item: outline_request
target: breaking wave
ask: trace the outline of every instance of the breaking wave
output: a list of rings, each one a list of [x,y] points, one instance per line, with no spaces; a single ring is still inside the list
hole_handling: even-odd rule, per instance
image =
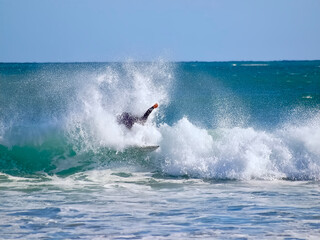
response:
[[[0,172],[16,175],[45,173],[50,174],[71,174],[97,168],[108,168],[131,165],[145,168],[164,175],[178,177],[192,177],[206,179],[231,179],[242,180],[259,179],[320,180],[320,113],[316,109],[305,119],[300,119],[294,116],[273,129],[258,129],[252,126],[226,126],[210,128],[193,122],[186,116],[176,120],[171,120],[172,124],[167,123],[168,115],[167,108],[173,102],[172,95],[179,95],[179,90],[175,86],[175,65],[160,61],[152,63],[135,63],[91,65],[36,65],[30,71],[30,66],[22,67],[25,72],[22,79],[1,80],[2,90],[0,100],[1,105],[0,130]],[[157,101],[161,107],[151,115],[146,125],[135,124],[131,131],[117,124],[116,117],[125,111],[140,115]],[[158,149],[151,153],[135,148],[148,145],[160,145]],[[233,114],[226,112],[228,117]],[[244,116],[234,116],[240,118]]]

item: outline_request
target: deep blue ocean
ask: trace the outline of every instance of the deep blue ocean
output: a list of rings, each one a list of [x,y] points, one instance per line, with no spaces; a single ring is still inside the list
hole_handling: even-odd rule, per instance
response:
[[[96,63],[0,63],[0,239],[281,239],[320,239],[320,61],[238,62],[168,62],[159,60],[154,62]],[[156,102],[160,106],[151,113],[146,125],[135,124],[131,130],[117,123],[117,117],[125,111],[140,116]],[[144,146],[159,145],[157,150],[150,152]]]

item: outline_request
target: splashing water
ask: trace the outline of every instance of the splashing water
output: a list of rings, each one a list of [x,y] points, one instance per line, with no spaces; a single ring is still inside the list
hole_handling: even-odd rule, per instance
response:
[[[152,158],[146,164],[154,170],[166,175],[185,176],[207,179],[237,179],[241,180],[258,179],[320,179],[319,149],[319,114],[316,103],[317,95],[308,99],[314,104],[307,108],[310,113],[307,118],[292,117],[270,127],[269,122],[263,123],[259,115],[249,114],[254,105],[265,104],[267,99],[259,98],[260,103],[242,97],[243,92],[242,85],[234,90],[231,80],[221,82],[222,76],[211,78],[207,76],[211,66],[200,65],[196,73],[193,66],[173,64],[161,61],[150,63],[80,64],[32,65],[14,65],[10,73],[3,72],[1,102],[2,106],[0,123],[1,165],[5,172],[11,173],[43,171],[47,173],[55,173],[64,172],[69,168],[82,171],[97,163],[117,162],[121,165],[129,159],[135,159],[133,164],[141,165],[141,160]],[[116,122],[117,116],[123,112],[130,112],[139,116],[156,101],[161,107],[151,115],[146,125],[135,124],[131,131]],[[138,156],[126,151],[129,147],[159,145],[159,149],[150,155]],[[291,109],[289,104],[276,110],[271,102],[271,112],[278,111],[280,115]],[[258,91],[249,78],[248,91]],[[290,99],[291,95],[281,97],[280,106]],[[306,107],[291,105],[292,110],[301,108],[303,113]],[[24,72],[19,79],[11,72]],[[181,108],[185,109],[186,115],[180,116]],[[216,121],[206,121],[211,115]],[[270,113],[266,107],[265,118]],[[212,66],[222,71],[220,66]],[[210,107],[211,100],[215,103]],[[273,89],[269,94],[275,94]],[[200,114],[202,108],[206,111]],[[307,100],[302,96],[301,101]],[[197,87],[200,92],[194,91]]]
[[[12,64],[0,64],[0,215],[0,230],[2,239],[75,239],[121,239],[125,238],[136,239],[235,239],[241,238],[284,239],[318,239],[320,235],[319,229],[320,131],[320,73],[319,62],[222,63],[168,63],[160,61],[147,63]],[[157,101],[160,107],[153,111],[145,125],[135,124],[131,130],[116,123],[117,116],[123,112],[141,115]],[[158,149],[152,152],[138,148],[147,145],[159,145]]]

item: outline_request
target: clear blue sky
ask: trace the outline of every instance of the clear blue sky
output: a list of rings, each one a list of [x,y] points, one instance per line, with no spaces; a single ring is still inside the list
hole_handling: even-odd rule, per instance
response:
[[[173,61],[217,61],[240,60],[309,60],[320,59],[320,0],[112,0],[0,0],[0,62],[55,62],[108,61],[124,61],[130,59],[141,61],[162,58]]]

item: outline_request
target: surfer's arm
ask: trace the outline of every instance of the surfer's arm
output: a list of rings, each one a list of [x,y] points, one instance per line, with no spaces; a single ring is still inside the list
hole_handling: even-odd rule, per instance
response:
[[[147,119],[153,110],[158,107],[158,104],[157,103],[155,104],[146,111],[144,115],[140,118],[140,121],[144,123],[144,121],[145,123]]]

